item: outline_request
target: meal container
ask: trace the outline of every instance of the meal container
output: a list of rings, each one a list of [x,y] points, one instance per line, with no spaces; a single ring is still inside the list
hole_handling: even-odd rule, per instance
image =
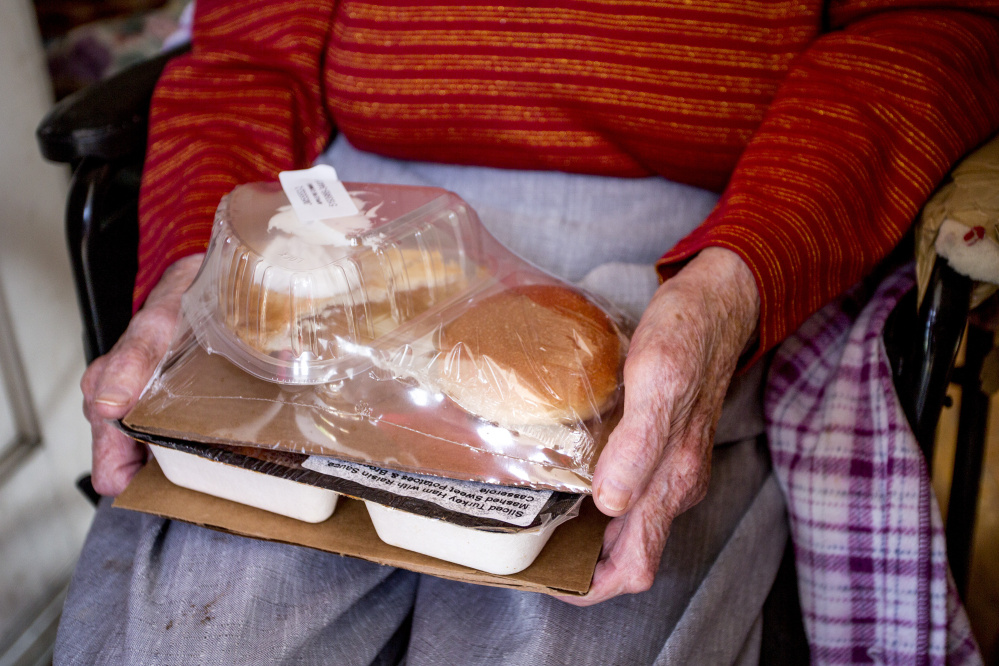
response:
[[[302,222],[294,211],[284,190],[276,183],[252,183],[237,187],[220,202],[204,266],[183,300],[183,311],[202,345],[262,379],[289,384],[321,384],[346,379],[368,368],[381,337],[471,288],[484,273],[474,255],[480,227],[474,212],[455,194],[436,188],[343,183],[358,211],[356,215]]]
[[[545,545],[560,522],[554,521],[533,529],[517,532],[499,532],[461,526],[439,520],[402,511],[366,500],[366,506],[378,537],[390,545],[497,575],[508,575],[520,572],[532,564]]]
[[[531,566],[560,524],[577,516],[600,449],[621,412],[621,368],[628,344],[626,323],[583,292],[518,258],[489,235],[471,208],[455,194],[435,188],[339,183],[348,199],[345,216],[313,218],[291,207],[289,190],[274,182],[239,185],[220,202],[204,264],[182,301],[183,318],[172,345],[137,403],[120,425],[126,433],[149,444],[167,483],[314,524],[333,518],[339,494],[364,501],[366,509],[347,501],[339,513],[359,511],[369,542],[398,557],[420,560],[419,554],[495,576],[515,575]]]
[[[182,299],[182,320],[169,350],[124,422],[142,432],[206,443],[307,453],[448,478],[587,494],[597,456],[621,410],[621,369],[628,344],[625,325],[589,295],[518,258],[491,236],[461,197],[438,188],[337,182],[356,214],[314,220],[292,209],[288,192],[275,182],[239,185],[220,202],[204,264]]]
[[[308,523],[321,523],[332,516],[341,493],[362,500],[379,539],[386,544],[496,575],[511,575],[524,570],[533,563],[558,526],[578,515],[580,496],[564,495],[549,497],[540,514],[526,520],[521,527],[495,520],[460,514],[420,500],[395,494],[377,486],[362,486],[349,479],[315,471],[321,467],[309,466],[307,455],[236,447],[220,448],[202,444],[141,436],[140,440],[147,444],[166,478],[175,485]],[[350,463],[334,463],[339,466],[351,467]]]
[[[308,523],[318,523],[327,520],[335,510],[339,495],[333,491],[217,461],[194,454],[150,443],[150,449],[168,480],[179,486],[264,510]]]

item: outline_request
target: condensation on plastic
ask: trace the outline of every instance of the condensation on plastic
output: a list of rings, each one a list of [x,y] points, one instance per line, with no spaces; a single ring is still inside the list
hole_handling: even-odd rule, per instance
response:
[[[598,453],[620,411],[620,368],[627,348],[629,324],[618,312],[601,320],[614,332],[613,383],[596,388],[584,368],[593,354],[594,324],[570,310],[582,295],[509,252],[484,230],[472,209],[456,195],[434,188],[346,184],[371,228],[345,238],[343,245],[302,247],[270,222],[288,201],[278,187],[258,184],[239,188],[221,203],[205,264],[183,301],[181,331],[125,424],[141,432],[213,444],[238,445],[330,456],[395,469],[487,483],[587,493]],[[481,310],[503,314],[499,326],[518,353],[519,375],[454,335],[459,323]],[[535,291],[550,288],[568,296],[570,309],[560,300],[539,309]],[[560,314],[561,354],[555,348],[549,310]],[[472,326],[473,337],[488,334]]]

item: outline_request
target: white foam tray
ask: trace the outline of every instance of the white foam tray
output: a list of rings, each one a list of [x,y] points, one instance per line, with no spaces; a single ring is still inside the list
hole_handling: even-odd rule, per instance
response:
[[[167,479],[176,485],[207,494],[247,505],[309,523],[323,522],[333,514],[339,495],[333,491],[237,467],[151,443],[150,448]]]
[[[497,575],[510,575],[524,570],[534,561],[549,539],[557,524],[511,533],[479,530],[405,512],[367,501],[366,506],[378,537],[387,544]],[[148,445],[168,480],[179,486],[310,523],[323,522],[333,514],[339,495],[333,491],[241,468],[155,444]]]
[[[397,510],[372,502],[365,501],[366,506],[378,537],[388,544],[450,562],[498,575],[510,575],[526,569],[536,558],[557,526],[556,523],[534,529],[513,533],[493,532],[464,527],[442,521]]]

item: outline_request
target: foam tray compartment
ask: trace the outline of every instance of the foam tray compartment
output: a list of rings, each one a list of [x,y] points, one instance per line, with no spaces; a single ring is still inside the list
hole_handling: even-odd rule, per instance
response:
[[[155,444],[149,444],[150,449],[168,480],[179,486],[264,510],[298,520],[311,523],[323,522],[334,513],[339,495],[333,491],[230,465]]]
[[[530,566],[541,551],[558,525],[555,521],[541,527],[514,533],[496,532],[466,527],[393,509],[373,502],[365,501],[366,506],[378,536],[384,542],[394,546],[497,575],[508,575],[520,572]]]

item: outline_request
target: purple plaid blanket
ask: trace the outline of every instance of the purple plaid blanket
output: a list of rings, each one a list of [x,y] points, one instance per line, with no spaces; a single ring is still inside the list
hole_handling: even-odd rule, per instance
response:
[[[891,371],[882,340],[883,323],[898,300],[913,284],[912,268],[900,271],[882,283],[866,304],[859,301],[859,290],[820,310],[779,348],[771,368],[766,395],[766,412],[773,463],[787,501],[794,544],[802,609],[814,663],[824,664],[978,664],[982,661],[948,569],[942,521],[923,457],[894,392]]]

